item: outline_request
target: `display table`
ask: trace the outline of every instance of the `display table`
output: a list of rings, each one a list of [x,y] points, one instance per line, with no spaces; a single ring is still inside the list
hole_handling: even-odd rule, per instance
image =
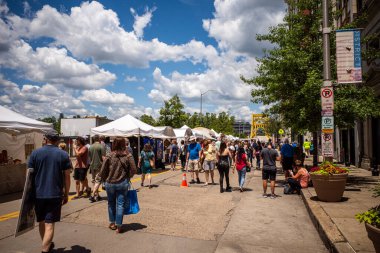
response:
[[[26,177],[26,164],[20,164],[14,165],[9,164],[5,165],[0,165],[0,195],[14,193],[23,191],[24,186]]]

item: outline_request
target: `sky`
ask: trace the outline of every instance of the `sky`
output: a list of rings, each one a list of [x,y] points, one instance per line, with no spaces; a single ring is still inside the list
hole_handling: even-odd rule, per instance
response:
[[[286,9],[284,0],[119,0],[97,1],[51,0],[8,1],[0,0],[0,105],[33,118],[57,116],[62,112],[66,118],[75,115],[99,115],[114,119],[130,114],[138,117],[144,113],[157,118],[164,101],[177,94],[189,113],[199,112],[202,93],[203,112],[217,113],[226,112],[240,120],[249,120],[251,114],[262,112],[264,106],[250,102],[252,88],[241,81],[240,76],[250,78],[256,75],[257,57],[263,56],[263,49],[272,46],[255,40],[257,34],[266,34],[270,26],[274,26],[282,22]]]

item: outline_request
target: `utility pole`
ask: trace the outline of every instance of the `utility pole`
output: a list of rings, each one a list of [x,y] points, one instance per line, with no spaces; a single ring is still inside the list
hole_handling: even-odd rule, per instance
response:
[[[323,25],[322,29],[323,35],[323,88],[329,89],[332,91],[331,71],[330,60],[330,37],[331,29],[329,26],[329,0],[322,0],[323,20]],[[334,126],[333,109],[326,111],[322,110],[322,153],[325,161],[333,162],[334,145],[333,138]],[[324,93],[321,90],[321,100]],[[314,150],[318,150],[318,147],[315,147]],[[323,110],[323,102],[322,104],[322,108]],[[314,160],[316,158],[314,155]]]

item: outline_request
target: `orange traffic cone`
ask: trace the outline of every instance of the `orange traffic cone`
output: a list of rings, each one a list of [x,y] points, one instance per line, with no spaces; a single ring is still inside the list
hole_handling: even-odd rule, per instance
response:
[[[182,184],[181,182],[181,187],[188,187],[188,185],[186,177],[186,173],[183,174]]]

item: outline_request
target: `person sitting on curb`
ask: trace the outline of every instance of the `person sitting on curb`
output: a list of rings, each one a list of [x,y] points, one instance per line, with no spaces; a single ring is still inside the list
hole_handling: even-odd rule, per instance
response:
[[[300,160],[296,160],[295,162],[296,166],[296,175],[293,175],[293,173],[291,173],[291,177],[288,178],[287,181],[289,184],[291,189],[290,190],[291,193],[295,193],[300,194],[300,190],[303,188],[307,188],[308,187],[308,183],[310,179],[310,176],[308,171],[303,167],[302,168],[302,163]]]

